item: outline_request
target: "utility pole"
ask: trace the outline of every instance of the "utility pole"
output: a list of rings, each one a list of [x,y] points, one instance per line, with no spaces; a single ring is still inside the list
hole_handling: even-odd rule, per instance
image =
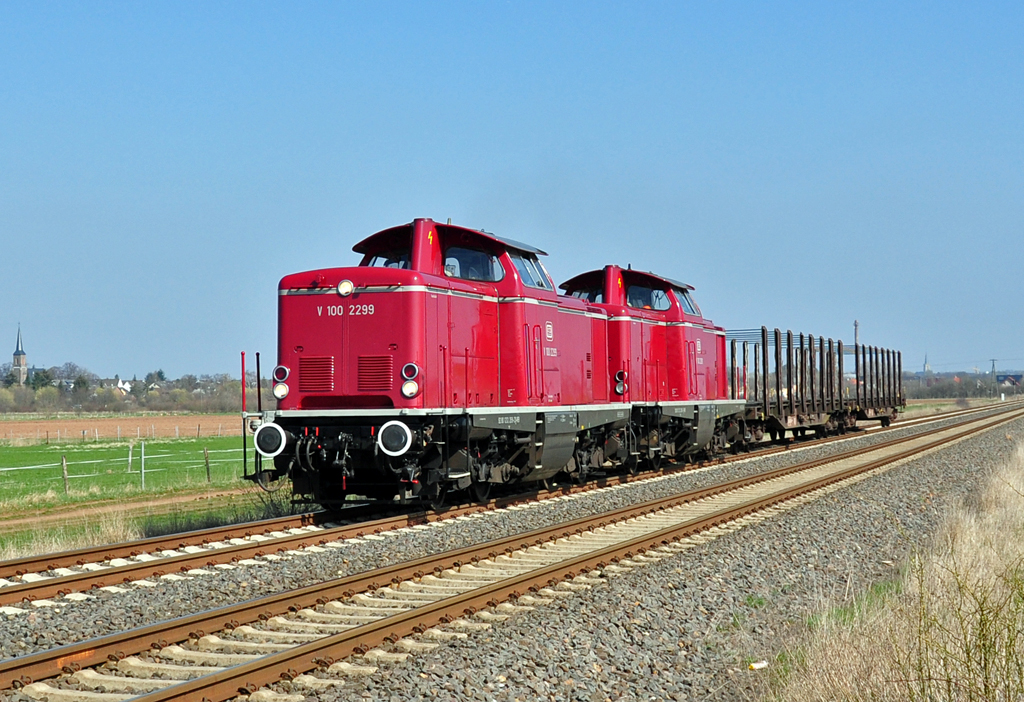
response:
[[[992,374],[993,390],[993,399],[998,395],[998,383],[996,377],[996,363],[997,359],[990,359],[992,364],[992,368],[991,372]]]
[[[854,324],[854,342],[856,346],[859,346],[859,321],[855,319]]]

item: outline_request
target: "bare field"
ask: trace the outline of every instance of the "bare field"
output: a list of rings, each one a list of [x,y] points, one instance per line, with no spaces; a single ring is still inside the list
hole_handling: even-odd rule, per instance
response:
[[[62,443],[68,442],[126,440],[134,438],[187,438],[221,436],[240,436],[242,427],[240,414],[186,414],[182,415],[135,415],[107,416],[72,415],[49,418],[16,419],[6,418],[0,421],[0,439],[14,445],[29,444],[37,442]]]

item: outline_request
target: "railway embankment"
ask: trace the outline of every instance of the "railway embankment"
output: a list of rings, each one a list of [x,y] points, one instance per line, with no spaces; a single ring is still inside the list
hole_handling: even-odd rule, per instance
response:
[[[850,602],[873,585],[895,580],[908,553],[933,535],[944,509],[958,499],[975,493],[985,471],[1014,453],[1013,436],[1024,436],[1021,420],[901,465],[890,471],[778,513],[754,526],[698,537],[698,546],[637,568],[607,569],[608,582],[515,616],[500,625],[328,691],[316,693],[323,699],[438,697],[591,699],[743,699],[764,691],[765,681],[788,663],[779,654],[799,642],[822,604]],[[5,615],[0,623],[0,651],[8,658],[309,583],[509,535],[743,475],[791,464],[893,438],[864,434],[844,442],[802,448],[740,462],[454,520],[348,541],[340,548],[309,550],[122,588],[123,592],[100,591],[81,601],[62,601]],[[766,670],[750,671],[747,663],[763,659],[770,663]],[[911,426],[896,431],[908,434],[925,430]]]
[[[609,699],[748,700],[770,695],[770,683],[791,675],[823,613],[843,608],[902,581],[911,554],[930,545],[952,509],[976,499],[995,470],[1018,457],[1024,421],[967,440],[779,514],[754,526],[728,532],[680,555],[609,579],[609,584],[512,618],[492,631],[445,647],[372,677],[362,685],[320,694],[319,700],[335,700],[415,698],[605,700]],[[819,669],[846,666],[844,649],[817,649],[805,664]],[[750,663],[768,662],[765,668],[750,670]]]

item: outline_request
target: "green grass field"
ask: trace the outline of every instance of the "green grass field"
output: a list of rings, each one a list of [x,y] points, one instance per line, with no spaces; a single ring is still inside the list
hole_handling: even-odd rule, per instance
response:
[[[200,439],[68,444],[0,448],[0,507],[7,513],[23,508],[140,496],[144,494],[160,495],[190,489],[237,487],[247,484],[242,479],[242,451],[239,437],[210,437]],[[62,471],[62,456],[66,457],[69,489],[66,495]],[[204,448],[209,451],[210,479],[208,484]],[[143,490],[143,452],[145,456],[145,486]],[[250,468],[253,455],[249,452]]]

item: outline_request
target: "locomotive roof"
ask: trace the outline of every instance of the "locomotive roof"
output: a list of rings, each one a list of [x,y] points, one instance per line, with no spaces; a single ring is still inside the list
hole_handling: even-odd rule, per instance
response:
[[[546,252],[530,245],[508,238],[502,237],[483,231],[452,225],[435,223],[435,227],[439,230],[446,229],[466,232],[501,244],[505,247],[537,255],[547,255]],[[378,232],[357,243],[353,248],[355,253],[365,254],[377,247],[379,241],[403,232],[412,227],[412,223],[394,227]]]
[[[565,290],[576,288],[582,285],[595,283],[603,284],[604,280],[604,269],[599,269],[580,274],[566,281],[559,286],[560,289]],[[687,290],[695,290],[693,286],[654,273],[630,269],[619,269],[624,273],[631,274],[635,276],[651,278],[661,282],[666,283],[670,286]]]

